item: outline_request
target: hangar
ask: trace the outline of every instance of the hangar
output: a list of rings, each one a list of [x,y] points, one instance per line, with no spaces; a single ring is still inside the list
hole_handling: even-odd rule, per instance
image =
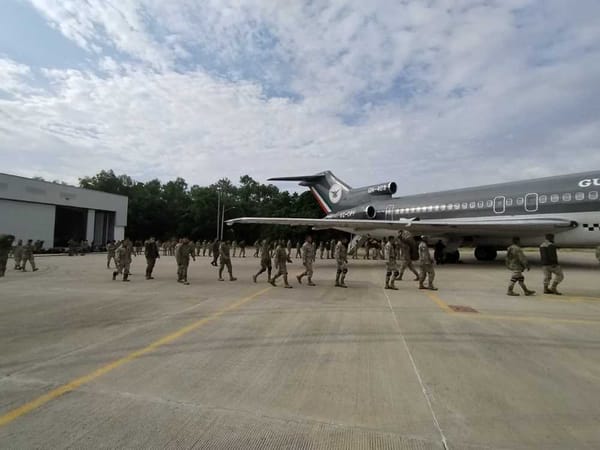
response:
[[[123,196],[12,175],[0,173],[0,233],[14,234],[17,239],[30,239],[44,241],[43,248],[65,247],[70,238],[79,241],[86,239],[98,245],[104,244],[109,240],[120,240],[124,238],[127,221],[128,198]]]

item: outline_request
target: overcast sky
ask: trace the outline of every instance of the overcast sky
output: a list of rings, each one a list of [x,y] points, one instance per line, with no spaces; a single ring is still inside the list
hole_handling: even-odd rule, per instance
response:
[[[353,1],[191,0],[1,0],[0,5],[0,172],[76,182],[78,177],[111,168],[139,180],[184,178],[191,184],[209,184],[224,176],[236,181],[245,173],[261,181],[271,176],[309,174],[330,169],[349,184],[358,186],[391,180],[399,183],[399,193],[420,192],[600,168],[600,0],[500,0],[496,1],[428,0]]]

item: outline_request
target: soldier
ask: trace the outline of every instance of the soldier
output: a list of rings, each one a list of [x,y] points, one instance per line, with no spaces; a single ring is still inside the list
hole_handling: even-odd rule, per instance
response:
[[[291,258],[292,244],[291,238],[290,240],[289,238],[286,245],[286,249],[289,257]]]
[[[435,272],[429,248],[426,241],[428,239],[424,236],[421,237],[418,248],[420,267],[419,285],[419,289],[427,289],[435,291],[438,289],[434,287],[433,283],[435,276]],[[429,286],[425,287],[424,282],[427,276]]]
[[[23,247],[21,270],[26,273],[26,265],[29,260],[33,272],[38,270],[35,265],[35,262],[33,252],[33,246],[32,241],[30,238]]]
[[[117,275],[122,274],[122,281],[129,282],[130,280],[128,279],[130,271],[130,267],[132,258],[132,249],[130,245],[130,240],[126,239],[121,241],[115,253],[115,258],[117,270],[113,271],[113,275],[112,277],[113,281],[116,280]]]
[[[178,268],[177,274],[179,279],[177,281],[185,285],[189,285],[188,278],[188,272],[190,257],[195,261],[195,250],[194,245],[188,238],[184,238],[176,245],[175,256]]]
[[[238,244],[236,240],[234,240],[231,245],[232,252],[232,256],[235,257],[236,257],[237,247],[238,249]]]
[[[512,246],[508,246],[506,258],[506,266],[512,273],[512,274],[507,292],[507,295],[512,296],[519,296],[519,294],[513,291],[515,283],[518,282],[520,286],[523,290],[526,296],[534,295],[535,291],[527,289],[524,280],[523,271],[525,270],[529,271],[530,269],[528,262],[520,246],[520,237],[514,237]]]
[[[225,281],[222,277],[223,270],[225,266],[227,267],[230,281],[235,281],[238,279],[232,276],[232,268],[230,252],[230,245],[229,240],[221,243],[218,253],[220,257],[219,276],[218,281]]]
[[[275,261],[275,266],[277,270],[277,274],[268,282],[274,286],[276,286],[276,279],[283,275],[284,285],[285,288],[293,288],[288,282],[287,262],[292,262],[287,251],[286,247],[284,247],[284,242],[283,240],[279,242],[276,248],[274,257]]]
[[[302,244],[300,240],[299,239],[296,243],[296,251],[295,258],[297,259],[301,258],[301,250]]]
[[[253,256],[258,258],[259,257],[259,253],[261,249],[261,244],[259,240],[256,240],[254,244],[255,251],[253,255]]]
[[[110,269],[110,263],[112,259],[115,263],[115,267],[116,265],[115,255],[116,247],[113,241],[108,241],[107,246],[106,244],[107,254],[107,269]]]
[[[9,253],[12,248],[12,244],[15,237],[12,235],[8,235],[2,234],[0,237],[0,278],[5,276]]]
[[[407,234],[401,233],[397,242],[399,247],[400,267],[400,272],[398,278],[401,281],[404,273],[407,268],[415,275],[414,281],[419,281],[419,274],[415,268],[412,261],[411,254],[411,249],[409,241],[412,237]]]
[[[219,256],[220,246],[220,242],[218,238],[216,238],[212,244],[211,249],[211,251],[213,258],[211,265],[217,267],[217,263]]]
[[[246,256],[246,245],[245,240],[241,240],[239,244],[240,254],[239,252],[239,257],[242,258],[242,257],[245,258]]]
[[[17,244],[14,249],[13,253],[15,264],[14,270],[21,270],[21,266],[23,253],[23,245],[22,240],[18,240]]]
[[[254,282],[257,283],[257,277],[264,272],[267,271],[268,279],[269,283],[271,279],[272,267],[269,243],[266,238],[263,242],[261,252],[261,257],[260,261],[261,267],[259,271],[252,277]]]
[[[335,286],[338,287],[347,288],[347,285],[345,285],[345,278],[348,271],[347,248],[347,243],[348,241],[346,237],[343,237],[336,245],[334,253],[337,266]]]
[[[316,286],[312,281],[313,271],[313,264],[315,260],[315,247],[312,241],[312,236],[307,236],[303,245],[301,249],[302,251],[302,259],[303,265],[305,269],[301,274],[297,275],[297,279],[300,284],[302,283],[302,278],[306,275],[308,280],[307,284],[310,286]],[[323,245],[322,241],[320,245]]]
[[[545,236],[546,240],[540,245],[540,255],[543,268],[544,278],[543,282],[544,288],[544,294],[563,295],[557,289],[558,284],[563,281],[564,277],[562,269],[558,263],[557,250],[556,246],[554,243],[554,234],[548,234]],[[553,282],[552,280],[552,274],[556,275]]]
[[[201,252],[202,244],[200,240],[197,240],[195,243],[194,248],[195,246],[195,256],[199,257],[200,255],[201,257]]]
[[[323,255],[325,250],[325,242],[323,241],[321,241],[319,245],[320,259],[323,259]]]
[[[444,251],[446,247],[442,240],[438,240],[435,245],[434,248],[434,258],[436,265],[440,265],[444,263]]]
[[[146,274],[146,280],[154,279],[152,276],[152,272],[156,262],[156,258],[160,258],[159,249],[154,237],[150,237],[150,239],[144,243],[144,252],[146,259],[147,263]]]
[[[202,243],[202,256],[205,257],[208,249],[208,242],[207,240],[203,240]]]
[[[389,240],[388,240],[384,249],[384,256],[386,260],[386,268],[385,289],[390,289],[395,290],[399,289],[395,286],[395,279],[399,276],[399,272],[397,266],[397,248],[395,244],[395,240],[393,236],[390,236]]]

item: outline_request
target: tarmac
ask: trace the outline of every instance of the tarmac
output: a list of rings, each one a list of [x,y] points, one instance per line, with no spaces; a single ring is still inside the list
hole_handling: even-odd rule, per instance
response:
[[[250,278],[259,266],[257,258],[233,259],[236,282],[219,282],[206,257],[190,263],[190,287],[176,283],[174,258],[160,257],[152,280],[144,280],[144,256],[133,258],[131,283],[112,280],[103,255],[38,257],[39,272],[18,273],[11,268],[0,282],[0,448],[58,448],[391,449],[600,449],[600,267],[592,253],[563,251],[559,254],[566,276],[561,297],[541,294],[542,268],[535,266],[525,275],[529,287],[539,291],[535,297],[509,297],[505,295],[509,274],[501,260],[477,264],[465,249],[462,264],[437,267],[437,292],[418,290],[409,272],[396,291],[383,290],[385,271],[383,261],[350,260],[347,289],[334,288],[335,266],[333,260],[316,260],[314,286],[299,285],[290,275],[294,289],[272,288],[263,274],[256,285]],[[289,266],[291,275],[300,271],[299,259]]]

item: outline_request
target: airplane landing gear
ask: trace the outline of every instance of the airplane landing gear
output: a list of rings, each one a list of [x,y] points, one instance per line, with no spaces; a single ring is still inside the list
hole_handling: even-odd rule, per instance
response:
[[[477,260],[482,261],[492,261],[496,259],[497,255],[497,250],[493,247],[481,246],[477,246],[475,250],[474,254]]]

